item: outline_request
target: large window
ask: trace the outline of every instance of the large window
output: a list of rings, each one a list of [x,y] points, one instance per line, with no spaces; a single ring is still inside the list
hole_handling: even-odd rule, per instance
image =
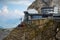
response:
[[[42,17],[43,16],[39,16],[35,15],[37,16],[32,16],[32,19],[41,19]]]
[[[41,13],[42,12],[44,14],[52,12],[54,12],[54,9],[48,9],[50,8],[46,9],[42,9]]]

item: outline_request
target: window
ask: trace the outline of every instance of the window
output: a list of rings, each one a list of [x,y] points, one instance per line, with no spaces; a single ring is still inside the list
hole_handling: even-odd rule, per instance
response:
[[[54,9],[52,8],[46,8],[48,9],[44,8],[46,9],[42,9],[42,13],[45,14],[50,12],[54,12]]]
[[[32,16],[32,19],[41,19],[43,17],[41,16]]]
[[[28,16],[28,19],[31,20],[31,16]]]

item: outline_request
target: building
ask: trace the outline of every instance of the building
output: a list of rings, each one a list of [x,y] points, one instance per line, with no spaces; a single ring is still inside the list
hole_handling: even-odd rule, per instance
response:
[[[50,12],[54,12],[54,7],[42,7],[41,9],[41,13],[44,14],[49,14]]]
[[[59,20],[60,18],[60,14],[58,12],[58,7],[54,6],[56,7],[42,7],[41,10],[41,14],[36,11],[37,10],[31,10],[23,12],[25,13],[25,22],[30,23],[28,24],[32,23],[36,24],[34,23],[38,24],[41,24],[42,22],[42,20],[44,20],[48,18],[50,19],[54,19],[54,20],[58,18]]]
[[[26,21],[37,20],[41,18],[42,18],[42,16],[38,14],[31,14],[26,11],[24,12],[25,14],[25,19]]]
[[[27,21],[32,20],[38,20],[42,19],[53,16],[53,14],[31,14],[26,11],[24,12],[25,14],[25,18]]]
[[[52,7],[42,7],[41,9],[41,13],[46,14],[58,14],[58,7],[56,6]]]
[[[50,16],[50,17],[54,15],[52,14],[38,14],[40,13],[36,14],[31,14],[26,11],[24,12],[25,14],[25,22],[29,23],[28,24],[32,23],[38,25],[42,24],[42,21]]]

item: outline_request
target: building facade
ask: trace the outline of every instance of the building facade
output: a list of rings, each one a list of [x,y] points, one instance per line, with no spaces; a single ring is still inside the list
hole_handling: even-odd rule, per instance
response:
[[[58,14],[58,7],[56,6],[52,7],[42,7],[41,9],[41,13],[44,14]]]

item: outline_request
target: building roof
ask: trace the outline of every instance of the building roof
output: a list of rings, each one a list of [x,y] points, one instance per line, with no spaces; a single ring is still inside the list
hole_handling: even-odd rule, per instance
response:
[[[42,16],[46,15],[50,16],[54,14],[29,14],[27,15],[34,16]]]

